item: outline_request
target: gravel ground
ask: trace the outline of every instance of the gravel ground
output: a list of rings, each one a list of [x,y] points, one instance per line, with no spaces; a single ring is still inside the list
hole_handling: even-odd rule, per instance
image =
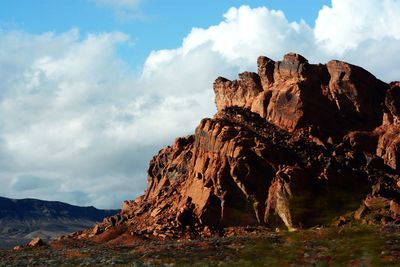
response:
[[[378,227],[374,226],[356,226],[351,227],[329,228],[302,230],[292,233],[284,231],[276,232],[266,229],[253,229],[246,231],[232,231],[224,237],[215,236],[210,238],[194,240],[145,240],[122,246],[107,244],[101,245],[86,241],[66,241],[53,243],[44,247],[28,248],[19,251],[7,250],[0,250],[0,266],[192,266],[335,266],[400,266],[400,226],[394,226]]]

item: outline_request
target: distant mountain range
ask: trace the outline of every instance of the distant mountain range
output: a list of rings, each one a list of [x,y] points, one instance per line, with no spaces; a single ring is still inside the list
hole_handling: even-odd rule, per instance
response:
[[[35,237],[39,236],[43,239],[47,240],[58,236],[87,228],[93,226],[96,222],[100,222],[106,217],[116,214],[119,210],[99,210],[92,206],[86,207],[73,206],[69,204],[56,201],[46,201],[34,199],[21,199],[19,200],[0,197],[0,248],[9,248],[18,244],[23,244]]]

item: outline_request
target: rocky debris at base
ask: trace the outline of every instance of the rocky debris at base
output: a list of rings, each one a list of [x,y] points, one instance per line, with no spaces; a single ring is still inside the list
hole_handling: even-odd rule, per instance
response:
[[[27,247],[36,247],[45,245],[44,241],[39,237],[36,237],[27,244]]]
[[[21,245],[18,245],[14,247],[13,250],[15,251],[19,251],[25,248]]]
[[[18,245],[13,248],[14,251],[18,251],[22,250],[26,248],[35,248],[44,246],[47,244],[39,237],[37,237],[33,239],[28,243],[24,246],[22,245]]]
[[[360,226],[333,228],[317,227],[293,232],[281,231],[276,231],[260,226],[238,227],[227,227],[223,236],[214,236],[189,240],[132,240],[128,243],[115,245],[112,240],[107,243],[98,244],[83,240],[66,240],[55,242],[47,246],[19,251],[0,250],[0,267],[23,266],[161,266],[290,266],[397,266],[400,259],[400,227],[395,225],[377,226]],[[116,241],[121,242],[118,236]]]

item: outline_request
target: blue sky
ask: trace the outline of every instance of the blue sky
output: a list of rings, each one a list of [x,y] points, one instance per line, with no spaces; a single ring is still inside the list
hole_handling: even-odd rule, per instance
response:
[[[216,111],[212,86],[214,79],[220,75],[234,80],[239,72],[256,69],[257,56],[264,55],[278,61],[288,52],[298,52],[314,63],[325,63],[332,59],[338,59],[362,66],[386,82],[400,79],[400,0],[337,0],[193,1],[131,0],[1,0],[0,5],[0,185],[0,195],[15,198],[27,197],[63,201],[80,205],[92,205],[102,208],[118,208],[124,199],[133,199],[143,193],[147,181],[146,172],[149,161],[161,148],[172,143],[176,137],[191,134],[202,118],[211,117]]]
[[[249,5],[253,7],[267,6],[271,9],[282,10],[289,21],[296,21],[305,20],[309,25],[313,25],[322,6],[331,4],[329,0],[258,0],[254,1],[198,0],[189,1],[177,0],[162,1],[158,0],[144,0],[131,7],[113,8],[112,5],[100,4],[93,0],[38,0],[34,1],[18,0],[4,0],[0,5],[0,27],[4,30],[23,30],[31,33],[38,34],[49,31],[57,33],[61,33],[77,27],[83,36],[93,33],[120,31],[130,35],[131,43],[119,46],[119,52],[122,58],[134,68],[140,68],[150,51],[159,49],[174,48],[180,45],[183,39],[193,27],[205,28],[220,22],[223,14],[232,6]]]

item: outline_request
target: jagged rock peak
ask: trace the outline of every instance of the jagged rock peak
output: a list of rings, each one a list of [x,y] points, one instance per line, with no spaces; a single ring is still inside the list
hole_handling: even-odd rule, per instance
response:
[[[218,111],[234,106],[250,109],[275,125],[289,131],[318,124],[320,130],[331,135],[325,138],[342,138],[344,134],[351,130],[371,130],[382,123],[383,114],[382,105],[387,90],[389,86],[362,68],[341,61],[333,60],[324,65],[309,64],[307,59],[298,54],[290,53],[285,55],[282,61],[275,61],[263,56],[259,57],[257,61],[258,67],[258,74],[245,72],[239,76],[239,80],[232,81],[219,77],[214,83],[215,100]]]

